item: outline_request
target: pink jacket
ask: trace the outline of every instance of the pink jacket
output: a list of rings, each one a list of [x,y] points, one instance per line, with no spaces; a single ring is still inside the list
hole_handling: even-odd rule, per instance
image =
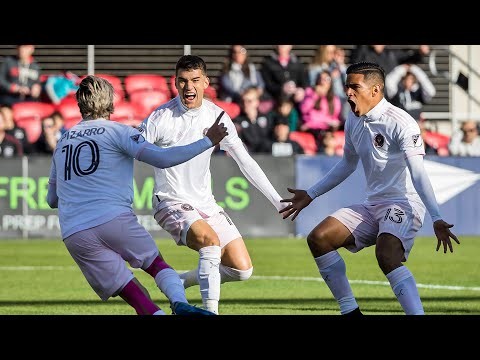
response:
[[[303,124],[307,125],[311,129],[318,129],[327,130],[333,125],[339,125],[340,123],[341,102],[338,96],[334,96],[334,110],[332,115],[329,112],[328,102],[326,97],[322,97],[320,104],[320,110],[314,109],[314,105],[319,97],[316,93],[313,88],[310,87],[305,90],[305,98],[300,104],[300,110],[302,114]]]

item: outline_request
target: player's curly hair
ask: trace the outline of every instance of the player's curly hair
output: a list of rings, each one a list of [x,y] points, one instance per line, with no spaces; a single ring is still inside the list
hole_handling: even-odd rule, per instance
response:
[[[76,93],[76,99],[83,119],[89,120],[102,118],[105,119],[109,119],[111,114],[114,112],[114,97],[115,95],[113,85],[108,80],[92,75],[88,75],[82,80]]]

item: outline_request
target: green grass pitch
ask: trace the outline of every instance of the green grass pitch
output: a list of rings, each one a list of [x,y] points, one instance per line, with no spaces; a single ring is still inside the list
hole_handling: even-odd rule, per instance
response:
[[[102,302],[91,289],[71,258],[60,239],[42,240],[17,240],[0,240],[0,315],[134,315],[134,311],[118,297]],[[254,264],[254,274],[248,281],[223,284],[221,290],[220,313],[225,315],[339,315],[338,307],[327,287],[320,276],[304,239],[291,238],[245,239]],[[436,238],[418,237],[406,264],[415,276],[426,313],[448,315],[480,315],[480,237],[460,237],[461,245],[454,244],[454,253],[435,252]],[[366,315],[402,315],[403,312],[386,279],[378,267],[374,254],[374,248],[370,247],[356,254],[341,249],[340,253],[345,260],[349,279],[358,302]],[[197,253],[185,247],[179,247],[170,239],[157,239],[157,245],[167,261],[178,271],[189,270],[197,265]],[[156,286],[152,278],[142,271],[134,270],[134,274],[145,286],[160,307],[170,314],[168,301]],[[187,289],[187,297],[192,304],[201,305],[199,290],[196,286]]]

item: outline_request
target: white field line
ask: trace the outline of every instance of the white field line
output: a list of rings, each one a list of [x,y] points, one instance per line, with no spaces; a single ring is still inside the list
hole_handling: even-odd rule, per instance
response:
[[[78,266],[0,266],[0,271],[52,271],[65,270],[78,270]],[[288,281],[302,281],[325,282],[321,277],[302,277],[280,276],[252,276],[251,280],[265,280]],[[423,284],[417,283],[417,288],[463,291],[480,291],[480,287],[472,286],[455,286],[445,285]],[[349,280],[351,284],[364,284],[369,285],[390,286],[388,281],[355,280],[354,280]],[[187,271],[188,270],[176,270],[180,273]],[[142,270],[129,268],[134,271],[140,271]]]

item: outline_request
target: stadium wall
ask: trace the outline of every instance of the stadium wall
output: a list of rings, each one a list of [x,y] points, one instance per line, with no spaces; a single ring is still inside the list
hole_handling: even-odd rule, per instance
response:
[[[50,209],[46,201],[51,157],[36,156],[22,159],[6,159],[0,160],[0,228],[0,239],[15,238],[60,238],[60,230],[57,210]],[[244,236],[257,237],[265,237],[276,236],[281,237],[294,235],[294,224],[290,221],[284,221],[273,206],[243,175],[232,158],[225,156],[213,156],[212,164],[213,191],[218,202],[226,211]],[[168,234],[157,225],[152,215],[153,167],[137,161],[135,165],[134,188],[135,193],[133,207],[140,221],[155,238],[170,238]],[[258,155],[254,157],[270,179],[274,187],[280,190],[294,184],[295,163],[294,158],[276,158]]]

